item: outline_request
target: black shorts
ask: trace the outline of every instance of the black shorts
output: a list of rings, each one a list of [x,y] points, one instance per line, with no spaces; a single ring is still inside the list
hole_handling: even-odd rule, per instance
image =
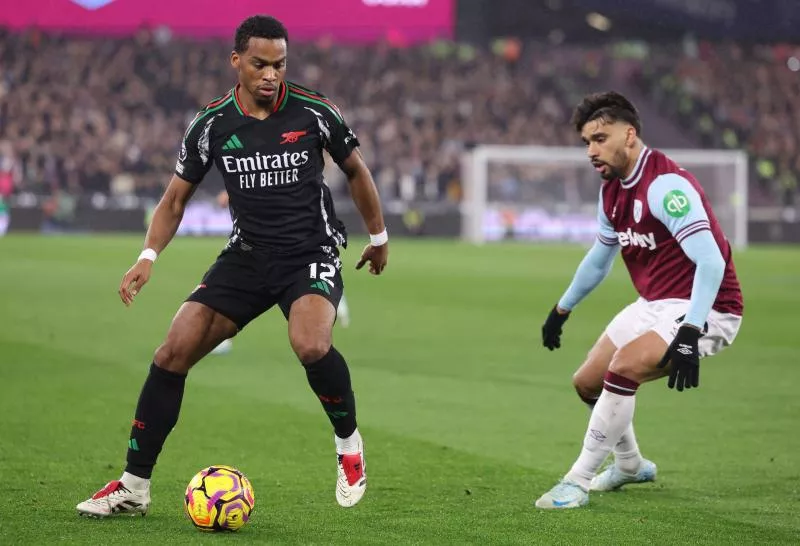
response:
[[[293,302],[306,294],[315,294],[325,297],[337,308],[343,292],[343,283],[341,275],[341,264],[336,247],[321,247],[302,254],[286,256],[266,255],[255,250],[245,251],[236,245],[225,249],[206,273],[202,281],[186,300],[204,304],[233,321],[240,331],[251,321],[277,304],[287,318]]]

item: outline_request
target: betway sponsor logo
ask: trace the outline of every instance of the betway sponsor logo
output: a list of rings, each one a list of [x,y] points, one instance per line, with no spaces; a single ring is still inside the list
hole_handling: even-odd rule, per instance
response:
[[[300,152],[262,155],[258,152],[254,156],[238,157],[227,155],[221,157],[226,173],[239,173],[240,189],[251,189],[257,187],[268,187],[284,185],[298,182],[299,167],[309,162],[309,152],[305,150]]]
[[[619,243],[622,247],[630,246],[646,248],[650,250],[656,250],[656,243],[654,233],[652,232],[645,234],[634,232],[629,228],[624,232],[617,232]]]

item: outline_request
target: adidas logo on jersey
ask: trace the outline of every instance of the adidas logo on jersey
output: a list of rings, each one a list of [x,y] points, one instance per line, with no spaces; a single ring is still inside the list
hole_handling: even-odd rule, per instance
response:
[[[633,232],[630,227],[624,232],[617,232],[619,244],[623,247],[630,246],[646,248],[650,250],[656,250],[656,243],[654,233],[642,234],[637,232]]]
[[[234,134],[225,143],[222,148],[224,150],[243,149],[244,147],[243,145],[236,135]]]

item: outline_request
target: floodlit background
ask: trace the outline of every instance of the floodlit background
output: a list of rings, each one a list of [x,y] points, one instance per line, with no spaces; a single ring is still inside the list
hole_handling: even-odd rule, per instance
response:
[[[237,540],[247,543],[468,544],[784,544],[800,542],[800,476],[797,459],[800,274],[800,47],[800,5],[794,0],[237,0],[31,0],[0,5],[0,234],[0,449],[5,488],[0,500],[0,535],[11,544],[134,542],[172,544]],[[390,266],[380,279],[352,269],[366,234],[335,164],[325,174],[352,239],[343,255],[352,325],[335,329],[336,345],[350,363],[368,459],[370,490],[358,508],[344,512],[334,502],[335,465],[329,427],[288,345],[283,317],[271,312],[238,335],[229,355],[207,357],[191,374],[180,420],[154,472],[154,505],[145,520],[80,521],[73,506],[120,472],[137,392],[173,314],[226,242],[231,215],[217,203],[222,178],[212,170],[188,208],[179,235],[158,261],[151,282],[129,310],[118,302],[116,284],[139,252],[148,219],[173,170],[183,131],[198,109],[236,83],[228,62],[235,25],[255,12],[283,19],[290,33],[288,78],[321,91],[336,103],[359,138],[383,200],[391,242]],[[636,427],[644,454],[659,464],[659,483],[614,494],[594,494],[589,508],[557,514],[535,512],[531,503],[565,472],[580,448],[588,414],[571,388],[571,374],[610,319],[635,296],[622,263],[566,324],[563,349],[552,354],[540,346],[540,326],[593,237],[598,184],[567,120],[583,94],[610,89],[624,93],[640,108],[646,143],[669,151],[700,178],[731,241],[747,307],[741,332],[732,349],[702,364],[701,389],[679,395],[660,383],[645,386],[637,400]],[[200,536],[182,516],[183,489],[194,472],[211,464],[231,464],[246,472],[256,488],[256,510],[249,526],[233,537]]]

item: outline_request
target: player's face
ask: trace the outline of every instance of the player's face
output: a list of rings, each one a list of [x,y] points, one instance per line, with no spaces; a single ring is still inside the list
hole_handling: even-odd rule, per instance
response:
[[[597,119],[586,123],[581,132],[581,139],[587,147],[587,153],[592,164],[603,179],[608,180],[626,177],[630,162],[629,154],[633,148],[636,139],[635,134],[635,129],[626,123],[618,122],[608,122],[602,119]]]
[[[241,53],[233,52],[231,56],[231,63],[237,71],[240,85],[252,96],[257,103],[266,106],[274,104],[281,83],[284,79],[286,70],[287,42],[283,39],[250,38],[247,49]]]

